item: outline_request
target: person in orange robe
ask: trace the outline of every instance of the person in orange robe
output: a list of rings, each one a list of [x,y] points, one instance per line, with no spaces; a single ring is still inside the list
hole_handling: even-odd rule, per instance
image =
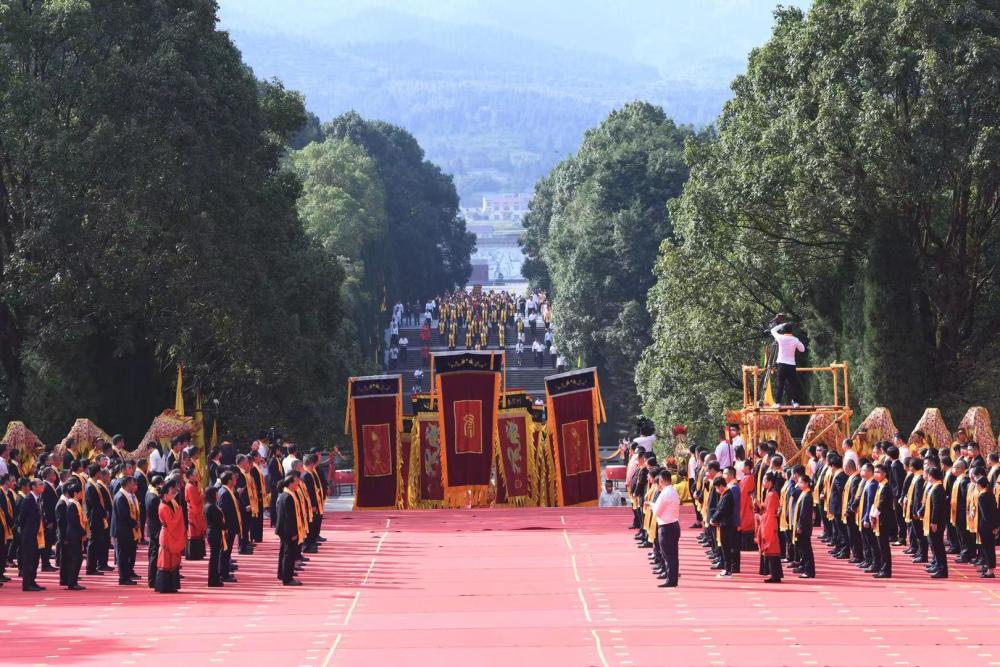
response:
[[[740,537],[740,551],[754,551],[756,547],[754,537],[755,530],[754,505],[756,482],[752,469],[752,463],[748,460],[736,463],[743,466],[743,478],[739,481],[740,493],[740,522],[738,526]]]
[[[781,486],[783,482],[782,478],[774,472],[770,472],[765,475],[763,484],[765,491],[764,503],[760,513],[757,528],[757,544],[766,565],[766,573],[770,576],[763,582],[768,583],[780,583],[783,576],[781,561],[781,547],[778,530],[779,525],[780,497],[776,486]]]
[[[200,485],[200,476],[197,468],[192,467],[188,475],[188,480],[184,493],[187,509],[188,526],[187,535],[187,548],[185,554],[186,560],[203,560],[205,556],[205,541],[207,526],[204,510],[204,497]]]
[[[178,492],[178,479],[171,479],[161,488],[161,502],[157,513],[162,525],[159,542],[160,546],[157,562],[157,570],[155,589],[157,593],[176,593],[180,588],[180,565],[186,542],[186,534],[183,513],[175,498]]]

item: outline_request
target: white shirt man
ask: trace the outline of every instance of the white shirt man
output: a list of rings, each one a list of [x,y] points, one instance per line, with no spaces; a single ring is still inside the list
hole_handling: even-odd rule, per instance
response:
[[[796,352],[805,352],[804,344],[794,335],[781,333],[785,326],[784,324],[780,324],[771,329],[771,334],[777,343],[778,347],[778,354],[777,363],[796,366]]]
[[[0,457],[0,475],[8,474],[7,458],[9,454],[9,448],[8,446]]]
[[[723,470],[727,467],[733,466],[735,461],[735,444],[726,441],[723,438],[717,446],[715,452],[716,458],[720,466]]]
[[[162,475],[167,473],[166,464],[166,458],[155,448],[150,450],[149,461],[149,468],[151,472],[158,473]]]
[[[515,346],[515,350],[518,355],[522,354],[524,350],[524,343],[519,340]]]
[[[632,440],[639,446],[643,447],[647,453],[654,451],[653,448],[657,438],[655,434],[653,434],[646,436],[638,436]]]
[[[696,472],[698,464],[697,452],[689,456],[687,467],[688,471],[688,479],[694,479],[696,475]]]
[[[858,454],[854,451],[853,446],[849,446],[845,445],[843,459],[845,463],[848,461],[853,461],[856,467],[860,469],[859,459]]]
[[[620,507],[624,504],[622,503],[623,495],[621,491],[613,488],[612,484],[610,482],[605,484],[605,487],[599,499],[599,507],[603,508],[608,507]]]
[[[667,484],[660,492],[655,501],[652,502],[651,508],[656,519],[657,525],[667,525],[669,524],[679,522],[680,500],[676,490],[672,484]]]
[[[557,369],[565,369],[566,365],[566,360],[565,355],[559,354],[556,359],[556,365]]]

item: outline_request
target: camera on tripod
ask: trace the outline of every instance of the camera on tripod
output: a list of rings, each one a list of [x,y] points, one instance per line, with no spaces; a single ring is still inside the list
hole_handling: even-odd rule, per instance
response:
[[[283,434],[277,427],[273,426],[266,430],[267,437],[270,442],[273,446],[281,447],[283,440]]]

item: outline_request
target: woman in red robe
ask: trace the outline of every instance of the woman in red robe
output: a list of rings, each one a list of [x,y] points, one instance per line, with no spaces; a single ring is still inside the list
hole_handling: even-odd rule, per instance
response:
[[[162,525],[159,541],[159,552],[157,560],[157,572],[154,589],[159,593],[176,593],[180,588],[180,564],[187,540],[183,513],[175,498],[178,492],[178,480],[172,479],[164,484],[160,491],[161,501],[158,512],[158,516]]]
[[[200,484],[200,478],[197,468],[192,467],[188,475],[188,480],[185,490],[185,499],[188,510],[187,515],[188,520],[186,560],[203,560],[205,556],[205,541],[207,526],[204,510],[204,499]]]
[[[740,521],[738,526],[741,542],[741,551],[753,551],[757,548],[754,541],[755,526],[753,502],[755,495],[755,481],[750,461],[736,462],[743,467],[743,478],[739,481],[740,499]]]
[[[780,478],[773,473],[766,473],[763,482],[765,493],[764,504],[760,514],[757,529],[757,542],[761,555],[766,564],[766,573],[770,576],[763,582],[768,583],[780,583],[783,576],[780,556],[781,550],[778,528],[779,524],[780,497],[775,485],[780,485]]]

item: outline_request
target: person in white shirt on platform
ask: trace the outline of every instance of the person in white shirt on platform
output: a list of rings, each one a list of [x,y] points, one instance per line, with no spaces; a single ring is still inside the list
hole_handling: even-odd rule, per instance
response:
[[[153,442],[155,443],[151,443],[149,457],[148,456],[150,473],[157,473],[164,476],[167,472],[166,460],[161,451],[160,450],[160,444]]]
[[[669,588],[678,586],[679,560],[678,556],[680,532],[679,520],[680,500],[676,490],[673,486],[671,474],[668,470],[661,470],[658,481],[660,492],[656,499],[651,506],[652,511],[657,523],[657,544],[664,565],[662,569],[656,571],[658,578],[665,580],[659,587]]]
[[[518,340],[515,347],[515,351],[517,356],[517,366],[521,367],[523,362],[523,358],[524,346],[523,341]]]
[[[803,343],[788,330],[789,324],[781,323],[772,328],[770,332],[778,346],[777,367],[777,380],[775,388],[774,399],[777,405],[782,405],[786,386],[787,386],[792,407],[797,407],[800,399],[801,388],[798,380],[796,368],[796,352],[806,352]]]
[[[604,490],[599,499],[599,507],[620,507],[624,505],[624,497],[621,491],[614,488],[613,480],[606,480]]]

